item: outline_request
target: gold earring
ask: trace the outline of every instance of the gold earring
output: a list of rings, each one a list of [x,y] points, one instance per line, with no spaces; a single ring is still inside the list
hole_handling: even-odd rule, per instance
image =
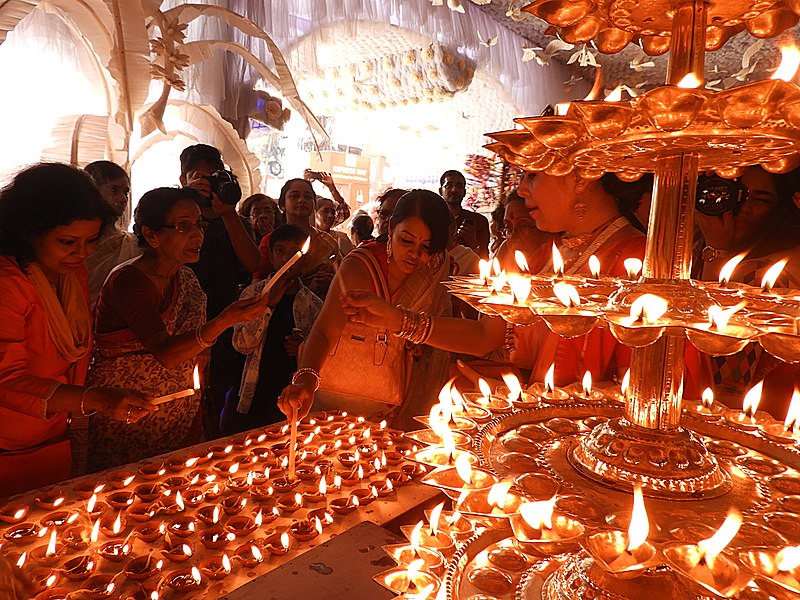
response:
[[[387,250],[387,262],[391,264],[392,257],[391,236],[387,239],[386,252]]]

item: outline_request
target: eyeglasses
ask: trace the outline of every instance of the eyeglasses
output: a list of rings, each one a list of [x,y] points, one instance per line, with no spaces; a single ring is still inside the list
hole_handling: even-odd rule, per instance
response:
[[[171,229],[183,234],[188,234],[196,228],[203,234],[205,230],[209,225],[209,223],[205,221],[200,221],[195,223],[184,221],[177,224],[164,225],[162,229]]]

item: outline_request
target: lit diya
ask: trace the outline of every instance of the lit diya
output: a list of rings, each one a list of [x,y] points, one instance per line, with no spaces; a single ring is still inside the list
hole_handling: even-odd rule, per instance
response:
[[[725,410],[725,422],[733,428],[748,432],[757,430],[761,424],[766,422],[765,418],[769,416],[767,413],[757,411],[761,398],[763,386],[763,380],[751,388],[744,396],[742,411]]]
[[[635,577],[646,569],[657,566],[657,554],[655,548],[647,539],[650,527],[640,484],[636,484],[634,488],[633,508],[630,519],[630,524],[627,531],[622,531],[617,529],[598,532],[588,537],[585,544],[586,550],[604,570],[620,578],[628,578]]]
[[[583,404],[595,404],[602,403],[605,399],[604,394],[599,390],[593,388],[593,384],[591,372],[587,370],[584,375],[581,383],[574,383],[569,385],[565,391],[576,401]]]
[[[162,551],[162,555],[166,558],[174,562],[183,562],[194,556],[194,549],[191,543],[189,543],[183,540],[178,540],[174,542],[168,542],[166,545],[166,549]]]
[[[511,400],[506,396],[492,394],[490,386],[483,378],[478,378],[479,393],[471,392],[462,393],[462,396],[467,404],[473,405],[490,411],[494,414],[502,414],[510,411],[514,408]]]
[[[679,573],[688,584],[706,593],[710,592],[725,597],[732,597],[745,588],[753,578],[753,574],[745,568],[736,558],[721,553],[737,533],[742,522],[741,515],[732,508],[719,530],[711,537],[700,541],[696,544],[675,543],[666,545],[663,551],[669,566]]]
[[[536,555],[544,555],[563,552],[574,548],[583,537],[585,529],[582,524],[566,515],[554,512],[556,496],[549,500],[522,504],[519,508],[519,512],[511,517],[510,523],[519,548],[528,553]]]
[[[475,526],[472,521],[464,517],[460,511],[443,511],[444,501],[432,509],[423,511],[425,516],[431,524],[436,526],[436,529],[445,533],[457,541],[464,541],[473,535],[475,530]]]
[[[392,569],[374,576],[373,580],[395,594],[414,595],[421,598],[434,597],[440,585],[439,579],[429,572],[421,570],[424,560],[418,559],[405,567]]]
[[[95,563],[91,556],[85,555],[80,555],[66,561],[62,566],[63,573],[66,578],[75,581],[79,581],[88,578],[93,572],[95,568]]]
[[[221,556],[209,557],[201,561],[199,567],[201,574],[212,580],[219,580],[225,578],[230,574],[232,569],[230,560],[226,553]]]
[[[193,516],[181,516],[172,520],[167,527],[169,534],[182,538],[186,538],[191,536],[197,531],[197,523]]]
[[[131,553],[131,545],[126,541],[120,541],[112,540],[101,545],[97,551],[99,556],[111,562],[119,562],[126,558]]]
[[[185,569],[171,572],[165,579],[165,584],[169,587],[180,592],[187,592],[197,590],[202,586],[202,579],[201,574],[197,567],[193,567],[190,569]]]
[[[5,540],[14,545],[21,546],[25,546],[34,542],[39,536],[39,528],[35,525],[31,523],[20,523],[6,530],[3,536]]]
[[[359,504],[358,498],[352,495],[345,498],[336,498],[330,501],[329,504],[330,509],[337,514],[342,515],[348,514],[354,511],[358,508]]]
[[[200,536],[201,543],[208,549],[219,549],[223,548],[236,538],[235,534],[225,531],[225,529],[219,526],[213,526],[203,531]]]
[[[44,517],[40,521],[40,525],[45,528],[50,529],[50,528],[59,529],[71,524],[76,521],[79,516],[78,512],[70,514],[68,511],[56,511],[58,512],[51,513]]]
[[[473,468],[470,461],[465,454],[455,459],[455,467],[440,467],[422,477],[421,482],[444,490],[459,492],[463,489],[474,491],[488,489],[498,482],[497,477],[489,471],[479,468]]]
[[[87,579],[81,586],[78,594],[91,600],[97,600],[111,597],[117,587],[113,580],[114,576],[109,574],[99,574]]]
[[[706,388],[702,393],[700,401],[690,401],[684,400],[682,404],[683,408],[693,417],[709,422],[719,420],[722,416],[725,410],[723,406],[718,403],[714,404],[714,394],[711,388]]]
[[[238,515],[229,518],[225,525],[226,530],[238,537],[243,537],[250,534],[257,528],[261,526],[263,519],[261,511],[259,511],[254,519],[246,515]]]
[[[289,534],[294,538],[300,542],[307,542],[319,536],[322,532],[322,526],[320,518],[316,517],[313,519],[306,519],[293,522],[289,529]]]
[[[263,540],[263,544],[266,550],[272,555],[279,556],[287,554],[290,548],[289,534],[285,531],[280,534],[276,532]]]
[[[761,430],[761,434],[768,439],[775,442],[786,444],[795,444],[800,438],[800,390],[795,389],[792,396],[786,416],[782,424],[777,422],[773,423],[764,424]]]
[[[142,479],[149,480],[155,479],[162,476],[167,472],[163,464],[151,463],[147,463],[139,467],[137,471],[138,474]]]
[[[132,535],[133,535],[145,542],[150,543],[159,538],[166,530],[163,524],[156,524],[147,522],[138,525],[134,527]]]
[[[136,581],[142,581],[160,572],[163,566],[163,561],[154,559],[151,554],[145,557],[137,557],[128,562],[124,570],[125,575],[129,578]]]
[[[29,507],[27,504],[19,503],[14,503],[12,504],[8,504],[0,508],[0,521],[7,523],[19,523],[25,519],[29,512]]]
[[[264,561],[264,556],[260,548],[255,543],[245,543],[237,548],[234,553],[234,557],[242,562],[247,567],[252,568]]]
[[[739,552],[739,558],[746,567],[759,577],[764,578],[786,590],[795,594],[800,594],[800,546],[788,546],[778,550],[774,548],[760,547],[745,549]]]
[[[59,490],[52,490],[54,491],[42,492],[34,498],[34,503],[41,508],[48,510],[54,510],[63,504],[65,500],[63,492]]]
[[[52,566],[58,563],[66,550],[64,545],[57,543],[57,532],[54,528],[50,533],[49,542],[45,545],[39,546],[33,549],[30,553],[30,557],[36,562],[44,566]]]
[[[416,540],[420,546],[436,550],[446,557],[451,555],[455,549],[454,541],[446,532],[438,530],[438,523],[430,522],[426,528],[422,520],[415,525],[401,525],[400,530],[411,543],[412,538]]]
[[[562,388],[555,386],[554,379],[554,371],[555,365],[552,363],[546,374],[542,383],[537,382],[532,385],[529,391],[546,403],[551,404],[562,404],[567,403],[570,399],[570,395]]]

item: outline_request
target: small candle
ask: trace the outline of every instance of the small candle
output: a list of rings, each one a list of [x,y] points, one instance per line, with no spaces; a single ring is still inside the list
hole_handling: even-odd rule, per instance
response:
[[[261,292],[261,296],[262,298],[268,295],[273,285],[304,255],[309,251],[311,241],[311,237],[308,237],[302,248],[293,255],[270,279],[263,288]]]

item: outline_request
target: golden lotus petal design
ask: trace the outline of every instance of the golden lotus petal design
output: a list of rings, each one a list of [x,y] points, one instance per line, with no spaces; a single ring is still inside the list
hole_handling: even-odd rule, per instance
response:
[[[594,0],[577,0],[566,2],[559,0],[539,0],[522,8],[522,10],[536,16],[557,27],[567,27],[579,21],[596,8]]]
[[[637,104],[644,112],[650,122],[661,131],[679,131],[687,128],[694,122],[707,99],[707,95],[701,90],[679,88],[675,86],[662,86],[646,93],[637,99]]]
[[[627,130],[634,114],[634,110],[629,103],[615,102],[593,101],[589,102],[578,102],[570,104],[579,117],[589,135],[597,139],[608,139],[617,137]]]
[[[594,36],[594,44],[601,53],[608,54],[615,54],[625,48],[633,40],[633,33],[611,26],[602,29]]]
[[[798,23],[798,16],[791,10],[782,7],[778,7],[767,11],[745,22],[747,30],[755,37],[762,38],[771,38],[792,27]]]
[[[534,138],[530,131],[523,129],[509,130],[489,133],[485,135],[491,138],[502,144],[514,154],[524,157],[535,157],[548,149],[539,141]]]
[[[599,14],[591,14],[586,16],[571,26],[563,27],[560,32],[560,36],[564,41],[574,44],[582,44],[590,42],[600,31],[604,25],[604,20]]]
[[[557,117],[539,117],[514,119],[524,127],[542,144],[552,149],[563,149],[572,146],[580,139],[584,131],[580,121],[572,117]]]
[[[728,126],[736,128],[751,128],[760,125],[771,113],[774,107],[771,101],[773,96],[779,88],[779,81],[773,80],[764,80],[751,84],[742,86],[721,92],[717,96],[717,105],[721,118]]]

